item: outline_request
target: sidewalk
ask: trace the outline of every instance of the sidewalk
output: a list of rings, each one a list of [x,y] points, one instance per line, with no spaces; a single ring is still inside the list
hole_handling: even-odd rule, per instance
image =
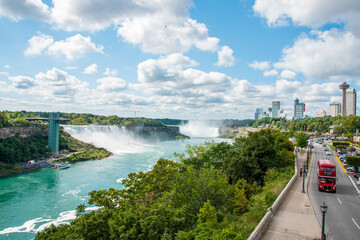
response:
[[[279,209],[275,214],[269,224],[261,239],[268,240],[273,239],[271,240],[306,239],[320,239],[321,233],[321,227],[316,217],[308,196],[307,193],[302,193],[303,183],[303,179],[298,176],[297,179],[285,198]],[[297,163],[298,171],[306,160],[306,153],[301,154],[297,152]],[[309,163],[309,172],[305,182],[305,190],[308,183],[311,169]]]

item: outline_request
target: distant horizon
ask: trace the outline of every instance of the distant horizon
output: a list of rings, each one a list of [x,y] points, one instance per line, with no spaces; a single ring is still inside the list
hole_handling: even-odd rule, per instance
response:
[[[280,107],[289,119],[293,117],[293,104],[295,97],[306,105],[305,115],[315,117],[318,110],[324,110],[329,114],[329,103],[341,100],[340,84],[345,81],[354,89],[360,89],[360,0],[350,2],[311,0],[288,2],[282,0],[224,1],[188,0],[127,1],[124,5],[122,1],[60,0],[38,0],[34,1],[0,1],[0,29],[3,33],[0,42],[0,108],[6,110],[25,109],[29,111],[54,111],[131,116],[135,113],[146,118],[223,119],[253,119],[256,108],[270,108],[273,101],[280,101]],[[359,99],[356,110],[360,110]]]

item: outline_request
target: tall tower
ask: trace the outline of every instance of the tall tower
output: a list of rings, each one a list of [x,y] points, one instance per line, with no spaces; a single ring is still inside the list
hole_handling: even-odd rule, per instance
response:
[[[343,82],[343,83],[339,85],[339,89],[343,90],[342,91],[342,116],[346,116],[347,115],[346,110],[347,106],[346,108],[346,89],[350,88],[349,87],[349,85],[345,82]]]
[[[356,100],[357,102],[356,94],[356,90],[351,88],[350,88],[346,90],[346,104],[347,104],[346,108],[346,112],[348,116],[352,115],[356,115]]]
[[[276,117],[275,118],[279,117],[280,103],[280,101],[273,101],[272,104],[272,117]]]

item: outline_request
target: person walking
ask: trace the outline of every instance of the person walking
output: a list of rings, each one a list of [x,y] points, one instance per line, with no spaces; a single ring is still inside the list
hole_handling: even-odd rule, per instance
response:
[[[300,168],[300,177],[302,177],[303,170],[304,169]]]

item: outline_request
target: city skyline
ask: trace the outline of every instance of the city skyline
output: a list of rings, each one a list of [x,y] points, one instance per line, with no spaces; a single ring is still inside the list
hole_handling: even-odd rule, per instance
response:
[[[121,0],[105,2],[85,0],[72,1],[67,0],[0,1],[0,29],[3,33],[0,42],[0,110],[53,111],[88,113],[107,115],[132,116],[157,118],[206,119],[253,119],[255,108],[267,109],[274,100],[280,101],[285,114],[292,119],[294,112],[293,100],[298,97],[306,106],[306,115],[315,117],[318,111],[324,109],[328,110],[330,102],[341,101],[341,92],[338,87],[341,82],[348,82],[354,90],[360,87],[360,28],[358,16],[360,16],[360,2],[352,1],[346,4],[334,1],[325,4],[319,0],[306,0],[293,3],[276,0],[233,1],[177,0],[138,1],[130,0],[125,2]],[[360,106],[356,101],[356,109]]]

